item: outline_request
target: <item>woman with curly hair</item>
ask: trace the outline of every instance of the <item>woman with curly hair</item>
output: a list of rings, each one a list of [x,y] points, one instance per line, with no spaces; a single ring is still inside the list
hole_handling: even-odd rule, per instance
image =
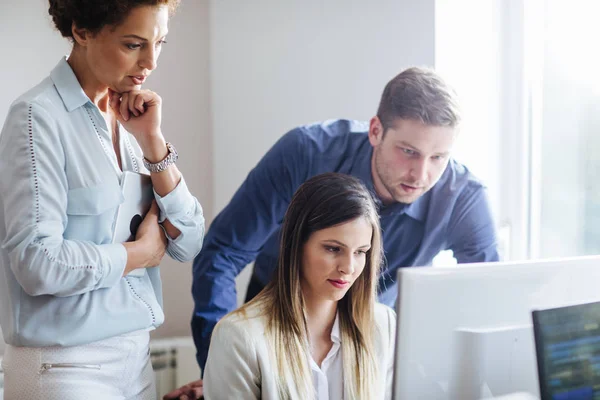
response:
[[[189,261],[199,252],[204,233],[204,221],[200,204],[189,191],[176,165],[177,153],[174,146],[166,141],[161,128],[161,98],[154,92],[142,89],[142,84],[154,69],[166,37],[169,18],[177,6],[179,0],[50,0],[49,12],[57,28],[73,45],[70,55],[60,61],[47,78],[20,97],[12,104],[0,136],[0,169],[4,172],[0,184],[0,323],[8,345],[3,362],[5,377],[5,399],[101,399],[106,400],[155,399],[156,395],[149,355],[149,332],[164,322],[160,275],[157,267],[165,253],[179,261]],[[120,184],[126,172],[149,173],[153,188],[154,201],[131,242],[113,243],[117,209],[124,200]]]
[[[253,300],[223,318],[213,331],[204,376],[204,395],[206,399],[261,399],[265,400],[288,399],[369,399],[391,399],[395,316],[389,307],[376,303],[377,280],[382,256],[382,246],[379,220],[374,202],[369,192],[357,178],[337,173],[327,173],[313,177],[300,186],[294,195],[285,215],[281,235],[279,260],[273,279]]]

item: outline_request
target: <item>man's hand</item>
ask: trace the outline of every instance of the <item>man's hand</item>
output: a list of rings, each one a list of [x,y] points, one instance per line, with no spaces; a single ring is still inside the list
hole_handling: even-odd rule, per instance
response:
[[[163,400],[196,400],[200,398],[203,394],[203,380],[198,380],[193,382],[192,382],[167,394],[163,398]]]

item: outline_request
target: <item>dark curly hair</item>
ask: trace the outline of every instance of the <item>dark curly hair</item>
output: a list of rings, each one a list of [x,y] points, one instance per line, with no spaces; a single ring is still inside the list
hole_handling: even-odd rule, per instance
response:
[[[73,22],[79,28],[86,29],[94,34],[99,32],[105,25],[118,25],[124,21],[131,10],[139,6],[149,6],[168,5],[171,16],[179,4],[181,0],[49,0],[49,7],[48,12],[52,19],[56,27],[60,32],[62,36],[73,40],[72,27]]]

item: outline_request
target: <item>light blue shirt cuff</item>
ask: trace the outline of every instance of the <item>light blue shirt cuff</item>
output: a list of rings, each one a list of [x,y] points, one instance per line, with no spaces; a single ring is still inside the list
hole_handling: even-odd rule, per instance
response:
[[[124,245],[120,243],[113,244],[100,245],[104,260],[103,264],[104,266],[102,272],[102,277],[98,283],[98,288],[106,288],[115,286],[123,276],[127,262],[127,251]]]
[[[169,193],[163,197],[159,196],[154,190],[154,195],[160,210],[159,223],[163,223],[168,218],[172,223],[173,221],[183,217],[189,213],[193,213],[195,206],[195,200],[191,193],[190,193],[183,177],[182,177],[177,186]]]

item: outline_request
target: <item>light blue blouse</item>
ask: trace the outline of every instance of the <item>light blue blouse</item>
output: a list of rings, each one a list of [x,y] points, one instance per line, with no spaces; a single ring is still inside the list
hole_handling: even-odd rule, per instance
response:
[[[40,347],[57,345],[66,346],[83,344],[142,329],[153,329],[163,323],[161,282],[158,268],[148,268],[142,277],[122,277],[127,259],[125,247],[119,243],[111,243],[117,208],[124,201],[119,182],[122,175],[113,150],[111,135],[99,110],[84,93],[66,59],[62,59],[47,78],[12,104],[0,136],[0,322],[6,342],[14,346]],[[169,238],[167,254],[178,261],[190,261],[200,250],[204,233],[204,220],[200,203],[191,195],[183,178],[176,188],[164,197],[154,194],[160,210],[160,220],[168,219],[182,233],[174,240]],[[123,170],[149,173],[143,166],[141,151],[134,138],[120,126],[120,150]]]

